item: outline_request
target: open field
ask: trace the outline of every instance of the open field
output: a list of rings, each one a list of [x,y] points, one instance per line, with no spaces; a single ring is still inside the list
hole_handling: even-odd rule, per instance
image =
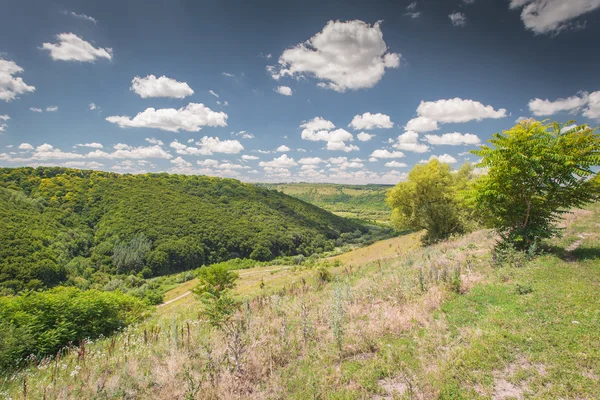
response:
[[[288,184],[260,184],[260,186],[280,191],[291,196],[316,205],[343,217],[354,218],[388,224],[390,219],[391,211],[385,201],[385,195],[392,185],[353,185],[298,183]]]

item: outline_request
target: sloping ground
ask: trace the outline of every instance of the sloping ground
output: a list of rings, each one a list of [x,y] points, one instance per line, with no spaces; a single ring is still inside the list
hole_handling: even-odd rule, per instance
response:
[[[177,307],[119,335],[87,346],[83,359],[74,352],[58,362],[50,361],[27,370],[28,397],[34,398],[104,398],[169,399],[240,398],[341,399],[390,398],[445,399],[596,398],[600,390],[600,272],[600,205],[596,204],[568,218],[564,238],[554,242],[553,252],[529,261],[518,257],[503,265],[493,264],[489,250],[495,241],[490,232],[482,231],[425,249],[410,250],[395,257],[336,268],[334,283],[320,283],[311,271],[297,270],[297,280],[287,280],[280,289],[274,283],[279,274],[292,274],[291,270],[257,273],[265,283],[264,293],[245,303],[234,324],[224,331],[211,329],[198,317],[199,305],[191,295]],[[4,383],[0,391],[13,398],[22,397],[24,374],[20,373]],[[577,249],[565,251],[580,236],[585,236]]]

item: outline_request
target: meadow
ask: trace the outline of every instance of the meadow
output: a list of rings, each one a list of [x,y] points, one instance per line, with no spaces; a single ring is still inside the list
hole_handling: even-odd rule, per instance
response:
[[[290,266],[267,266],[242,271],[234,293],[242,305],[226,329],[213,328],[200,316],[201,305],[193,294],[166,305],[142,323],[125,328],[121,333],[73,348],[60,357],[51,357],[3,379],[0,392],[7,398],[135,398],[139,399],[294,398],[360,399],[365,398],[495,398],[594,398],[600,391],[600,352],[595,344],[600,340],[598,251],[600,243],[600,205],[596,203],[570,214],[563,220],[564,236],[550,242],[543,255],[530,259],[522,252],[499,261],[492,251],[496,238],[492,231],[482,230],[423,248],[416,232],[386,242],[373,245],[382,256],[374,260],[365,247],[343,255],[339,265],[327,259],[330,281],[321,280],[316,267]],[[165,296],[175,299],[189,282]]]

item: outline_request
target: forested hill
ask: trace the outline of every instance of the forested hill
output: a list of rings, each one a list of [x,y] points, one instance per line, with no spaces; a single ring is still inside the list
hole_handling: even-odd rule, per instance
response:
[[[73,276],[88,276],[98,271],[105,273],[138,274],[147,277],[177,272],[235,257],[268,260],[278,256],[301,254],[305,255],[333,248],[335,239],[342,233],[365,229],[361,225],[279,192],[262,188],[235,180],[210,177],[161,174],[129,175],[51,167],[0,169],[0,287],[16,290],[56,285]]]

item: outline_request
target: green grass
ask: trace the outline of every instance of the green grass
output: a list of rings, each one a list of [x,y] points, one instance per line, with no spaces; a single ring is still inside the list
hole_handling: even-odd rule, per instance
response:
[[[242,373],[234,373],[229,353],[237,343],[228,332],[211,329],[198,317],[199,303],[192,295],[163,308],[149,320],[118,335],[92,343],[84,366],[73,352],[59,361],[63,366],[53,384],[52,363],[31,368],[0,383],[0,395],[21,399],[24,375],[28,376],[30,398],[40,398],[46,389],[51,398],[156,399],[185,398],[189,382],[185,370],[203,387],[197,398],[367,399],[372,398],[421,398],[426,399],[597,398],[600,388],[600,277],[598,255],[600,231],[600,204],[595,204],[565,219],[565,237],[552,241],[550,251],[519,267],[507,266],[492,268],[490,250],[495,240],[489,231],[481,231],[423,249],[418,246],[417,234],[381,243],[346,254],[341,267],[331,269],[334,281],[318,285],[314,269],[268,266],[243,270],[235,294],[246,303],[238,316],[249,322],[238,343],[245,343]],[[461,294],[454,293],[447,277],[459,265],[461,269]],[[343,349],[338,348],[332,323],[341,320]],[[210,371],[219,370],[218,386],[210,385]],[[145,342],[145,333],[159,328],[161,333]],[[187,282],[166,297],[170,298],[192,283]],[[72,376],[75,366],[81,365],[79,375]],[[575,242],[581,247],[566,251]],[[424,291],[418,282],[422,274]],[[266,289],[258,287],[264,279]]]

